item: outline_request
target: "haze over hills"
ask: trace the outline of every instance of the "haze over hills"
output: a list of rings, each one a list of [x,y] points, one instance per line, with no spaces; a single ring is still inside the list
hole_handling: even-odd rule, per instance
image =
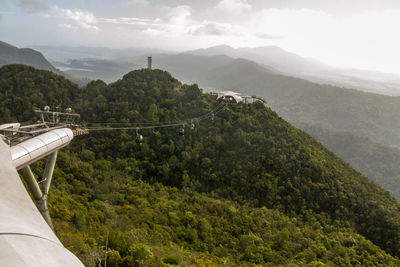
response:
[[[284,50],[279,47],[273,46],[250,48],[238,48],[236,49],[226,45],[223,45],[202,49],[185,52],[191,54],[207,56],[226,55],[235,58],[242,58],[250,60],[265,66],[271,67],[286,74],[294,76],[319,83],[323,83],[341,86],[357,89],[364,91],[392,95],[400,95],[400,75],[383,73],[375,71],[369,71],[341,68],[335,68],[312,59],[302,57]]]
[[[0,41],[0,66],[11,64],[23,64],[34,67],[38,69],[47,70],[64,76],[72,81],[77,83],[82,86],[88,83],[89,81],[87,78],[73,75],[64,72],[60,70],[55,67],[44,57],[42,53],[33,49],[29,48],[18,48],[7,43]]]
[[[96,265],[95,258],[104,256],[102,249],[108,235],[109,266],[132,265],[145,262],[152,266],[181,265],[216,265],[221,264],[251,266],[255,264],[315,266],[326,265],[395,266],[399,264],[400,246],[400,204],[387,192],[356,171],[305,133],[293,127],[261,102],[250,104],[230,105],[214,116],[214,120],[196,121],[197,126],[182,137],[177,134],[178,127],[139,131],[146,137],[141,145],[135,141],[136,135],[126,131],[94,131],[88,136],[77,137],[67,150],[61,151],[54,175],[54,185],[49,197],[51,213],[59,238],[88,265]],[[21,65],[11,65],[0,68],[0,95],[1,121],[8,121],[17,118],[22,122],[36,119],[27,110],[50,102],[56,105],[71,105],[87,122],[158,123],[165,121],[179,121],[208,113],[219,105],[215,98],[201,92],[197,85],[183,85],[168,73],[160,70],[137,70],[124,75],[123,79],[108,85],[101,81],[94,81],[82,88],[53,73]],[[44,169],[44,161],[33,166],[36,171]]]
[[[101,79],[109,83],[121,78],[124,74],[133,69],[141,67],[136,63],[125,59],[137,56],[149,55],[158,53],[169,54],[174,54],[174,52],[160,49],[144,48],[136,48],[116,49],[101,47],[79,47],[57,46],[31,46],[40,51],[49,59],[51,63],[63,72],[74,77],[79,77],[85,79],[86,83],[78,83],[81,85],[86,84],[90,80]]]
[[[184,52],[190,54],[206,56],[226,55],[235,58],[241,58],[250,60],[265,66],[271,67],[288,74],[300,74],[319,70],[330,69],[327,65],[310,60],[284,50],[276,46],[261,47],[253,48],[238,48],[236,49],[226,45],[222,45],[213,47]]]
[[[69,60],[93,59],[110,60],[120,61],[128,57],[148,55],[155,54],[176,54],[177,52],[154,48],[133,48],[117,49],[102,47],[90,47],[80,46],[76,47],[66,46],[39,46],[35,45],[31,47],[42,52],[47,58],[53,61],[65,62]]]
[[[121,62],[104,59],[74,59],[64,62],[52,61],[52,63],[65,73],[77,77],[83,77],[87,79],[94,80],[101,79],[108,83],[113,82],[119,79],[129,70],[140,68],[137,64],[128,62]]]
[[[335,68],[313,59],[305,58],[275,46],[248,48],[245,47],[236,49],[226,45],[221,45],[208,48],[195,50],[184,52],[186,54],[209,56],[224,55],[235,58],[243,58],[253,61],[283,74],[297,77],[323,84],[329,84],[357,89],[363,91],[391,95],[400,95],[400,75],[396,74],[380,73],[382,72],[340,68]],[[69,62],[78,60],[84,62],[90,60],[91,62],[99,60],[99,63],[103,60],[110,60],[109,65],[117,65],[120,70],[116,71],[111,67],[101,71],[95,67],[100,64],[95,64],[94,69],[84,69],[79,73],[80,69],[72,66],[67,66],[69,72],[75,75],[80,74],[84,77],[94,78],[95,77],[104,79],[110,83],[115,77],[120,78],[123,73],[129,71],[128,66],[132,66],[132,62],[127,61],[127,59],[138,56],[145,56],[159,54],[165,54],[169,55],[179,53],[175,51],[168,51],[159,49],[145,48],[114,49],[101,47],[81,47],[49,46],[32,46],[36,49],[42,52],[58,68],[65,68],[65,64],[69,65]],[[90,70],[97,73],[88,73]]]

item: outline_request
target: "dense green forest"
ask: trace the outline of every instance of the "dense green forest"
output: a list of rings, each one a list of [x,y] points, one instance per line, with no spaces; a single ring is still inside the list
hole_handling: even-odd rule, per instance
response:
[[[184,136],[178,136],[179,127],[154,130],[141,130],[145,140],[141,146],[135,142],[135,131],[93,131],[90,135],[77,137],[59,155],[50,196],[51,211],[57,234],[65,246],[78,255],[86,265],[93,266],[102,258],[107,234],[109,238],[108,266],[224,265],[313,266],[398,266],[400,251],[400,204],[386,191],[352,168],[308,135],[283,120],[273,111],[259,102],[251,104],[230,105],[211,120],[197,121],[194,131],[187,128]],[[0,68],[0,94],[1,122],[22,121],[35,121],[32,109],[48,105],[74,108],[88,123],[156,123],[168,121],[178,121],[206,114],[218,105],[215,98],[203,93],[196,85],[183,85],[167,72],[159,70],[138,70],[128,73],[120,80],[108,85],[101,81],[94,81],[82,88],[55,74],[20,65],[10,65]],[[34,165],[35,173],[41,173],[45,163],[39,162]]]
[[[353,166],[390,192],[399,199],[398,162],[393,149],[388,147],[400,147],[400,127],[397,115],[400,111],[399,97],[395,97],[364,93],[359,91],[341,88],[334,86],[323,85],[289,77],[269,67],[257,65],[253,62],[241,59],[236,59],[226,56],[204,56],[184,54],[174,55],[165,55],[155,54],[154,59],[154,65],[160,68],[167,68],[169,72],[186,81],[198,83],[209,88],[213,88],[239,91],[246,94],[255,94],[263,97],[268,100],[268,105],[274,109],[282,117],[308,133],[313,134],[306,125],[321,129],[320,134],[325,133],[324,136],[312,135],[318,140]],[[124,63],[108,62],[101,60],[77,60],[74,64],[78,75],[83,65],[90,65],[92,77],[102,77],[109,82],[111,76],[120,78],[122,72],[127,71],[134,61],[138,65],[146,65],[146,57],[123,58]],[[364,143],[363,147],[367,147],[365,138],[369,138],[373,142],[367,146],[380,146],[379,152],[372,154],[355,144]],[[334,132],[348,132],[350,138],[344,141],[347,145],[335,145],[337,141]],[[350,143],[349,139],[358,139],[354,143]],[[218,54],[224,54],[224,46]],[[118,71],[114,71],[119,63]]]
[[[352,166],[368,176],[370,178],[378,184],[389,191],[399,200],[400,196],[400,150],[397,148],[384,146],[376,143],[367,138],[358,137],[347,132],[333,132],[313,126],[302,124],[300,127],[315,138],[319,140],[322,144],[342,158]]]
[[[251,95],[255,94],[267,100],[269,106],[275,110],[281,117],[292,123],[304,123],[332,131],[345,131],[361,137],[368,137],[373,141],[384,145],[400,147],[400,121],[398,117],[400,110],[400,96],[389,96],[367,93],[351,89],[315,83],[285,75],[267,66],[260,65],[244,59],[235,59],[225,56],[209,56],[211,57],[182,54],[180,55],[153,55],[154,65],[160,68],[169,70],[171,74],[186,82],[195,82],[203,87],[215,90],[231,90]],[[144,62],[144,58],[133,58],[132,62]]]

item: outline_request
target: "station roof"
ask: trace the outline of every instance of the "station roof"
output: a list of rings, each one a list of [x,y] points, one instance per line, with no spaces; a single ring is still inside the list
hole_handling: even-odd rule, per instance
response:
[[[236,92],[230,91],[222,91],[217,93],[217,99],[221,99],[232,97],[237,103],[242,102],[243,102],[245,98],[251,98],[251,96],[242,95],[242,94]]]

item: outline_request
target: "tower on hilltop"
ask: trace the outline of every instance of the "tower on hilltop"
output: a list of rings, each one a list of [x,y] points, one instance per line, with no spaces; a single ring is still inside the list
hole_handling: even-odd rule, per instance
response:
[[[150,70],[152,69],[152,57],[148,57],[148,65],[147,69]]]

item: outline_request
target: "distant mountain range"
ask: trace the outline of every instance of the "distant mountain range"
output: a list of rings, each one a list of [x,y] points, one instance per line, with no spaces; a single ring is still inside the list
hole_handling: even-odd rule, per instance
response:
[[[222,45],[204,49],[200,49],[186,52],[188,54],[207,56],[226,55],[235,58],[241,58],[250,60],[262,65],[275,69],[285,74],[324,84],[328,84],[347,87],[369,92],[391,95],[400,95],[400,75],[394,74],[389,74],[380,72],[341,68],[335,68],[328,65],[309,58],[305,58],[289,52],[275,46],[260,47],[252,48],[238,48],[236,49],[226,45]]]
[[[5,65],[14,64],[22,64],[31,66],[38,69],[51,71],[55,73],[59,74],[82,86],[88,83],[90,81],[86,78],[72,75],[59,70],[55,67],[44,57],[42,53],[33,49],[29,48],[20,48],[16,47],[4,42],[0,41],[0,67]]]
[[[185,52],[187,54],[206,56],[210,56],[225,55],[234,58],[241,58],[250,60],[265,66],[272,67],[281,72],[293,74],[299,74],[321,70],[327,70],[329,67],[318,62],[309,60],[295,54],[286,51],[278,47],[274,46],[251,48],[238,48],[236,49],[226,45],[219,46],[216,46],[204,49],[201,49]]]
[[[119,62],[106,59],[73,59],[66,62],[53,61],[51,62],[64,72],[76,77],[84,77],[91,80],[96,80],[100,78],[108,83],[113,82],[119,79],[129,70],[140,68],[140,66],[134,63],[126,62]]]
[[[374,71],[361,70],[331,67],[314,59],[305,58],[275,46],[271,46],[251,48],[235,48],[225,45],[221,45],[208,48],[183,52],[183,54],[187,54],[203,56],[220,56],[222,55],[237,59],[241,58],[253,61],[268,69],[272,69],[282,74],[296,77],[322,84],[328,84],[355,89],[363,91],[389,95],[400,95],[400,75],[396,74],[390,74]],[[89,61],[102,60],[91,69],[82,69],[69,66],[67,72],[71,74],[78,75],[92,79],[100,78],[109,82],[122,77],[122,74],[136,67],[130,60],[135,57],[142,56],[158,55],[162,54],[167,55],[177,55],[178,52],[149,48],[137,48],[115,49],[99,47],[34,46],[34,48],[40,51],[58,68],[66,68],[62,65],[76,60],[81,61],[85,64]],[[102,66],[106,64],[115,65],[112,67],[99,67],[100,62]],[[105,59],[110,62],[104,62]],[[117,71],[114,67],[117,66]]]
[[[160,49],[150,48],[133,48],[117,49],[101,47],[87,47],[79,46],[75,47],[61,46],[32,46],[32,48],[42,52],[45,56],[47,58],[53,61],[64,62],[71,60],[94,59],[110,60],[119,61],[124,59],[128,57],[148,55],[157,54],[175,54],[178,52],[174,52]]]

